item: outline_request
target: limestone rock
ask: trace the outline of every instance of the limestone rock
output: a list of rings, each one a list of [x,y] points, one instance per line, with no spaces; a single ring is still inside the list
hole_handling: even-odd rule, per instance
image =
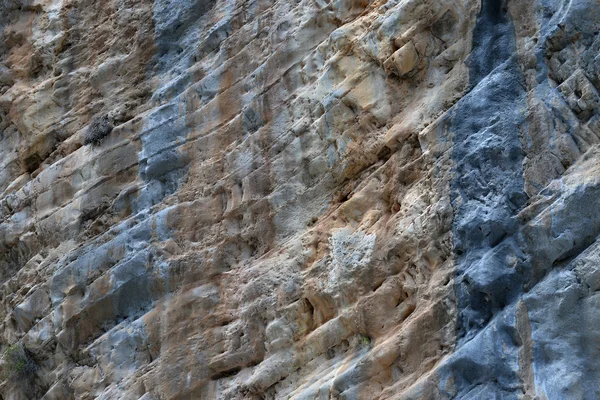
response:
[[[124,399],[147,400],[220,399],[598,399],[600,251],[600,5],[597,1],[521,0],[184,0],[0,1],[0,352],[20,348],[19,356],[1,357],[1,370],[14,371],[26,360],[29,373],[2,375],[1,399]]]
[[[419,56],[415,47],[412,41],[411,40],[391,55],[392,56],[385,61],[384,65],[388,73],[395,73],[398,77],[403,78],[408,77],[416,72],[416,68],[419,61]]]

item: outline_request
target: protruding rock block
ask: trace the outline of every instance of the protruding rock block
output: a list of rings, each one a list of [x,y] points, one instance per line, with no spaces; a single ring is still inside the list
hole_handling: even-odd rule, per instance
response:
[[[14,310],[13,317],[24,331],[27,331],[33,324],[36,318],[40,318],[44,316],[46,311],[50,306],[50,300],[46,291],[42,289],[38,289],[24,302],[17,306]]]
[[[388,74],[394,74],[403,79],[409,78],[415,74],[418,71],[417,66],[419,62],[419,55],[412,41],[410,41],[395,52],[385,61],[384,66]]]

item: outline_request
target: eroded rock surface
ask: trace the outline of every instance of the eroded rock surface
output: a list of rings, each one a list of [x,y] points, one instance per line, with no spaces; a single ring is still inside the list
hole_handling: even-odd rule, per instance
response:
[[[594,0],[115,0],[0,0],[0,347],[14,355],[2,359],[1,399],[520,399],[599,399],[600,285],[600,94],[600,3]],[[18,357],[35,371],[22,375]]]

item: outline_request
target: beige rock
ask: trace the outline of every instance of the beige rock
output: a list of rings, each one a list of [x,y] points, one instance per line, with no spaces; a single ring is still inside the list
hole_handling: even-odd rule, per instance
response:
[[[419,62],[419,55],[413,42],[410,41],[402,46],[402,47],[392,54],[392,56],[385,61],[384,66],[389,74],[393,73],[402,78],[408,78],[418,71],[416,69]]]

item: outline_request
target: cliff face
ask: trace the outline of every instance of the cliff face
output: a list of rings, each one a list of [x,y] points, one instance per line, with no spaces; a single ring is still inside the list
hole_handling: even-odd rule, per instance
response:
[[[3,353],[1,399],[519,399],[600,399],[600,267],[600,55],[600,3],[592,0],[163,0],[0,0],[0,346]]]

